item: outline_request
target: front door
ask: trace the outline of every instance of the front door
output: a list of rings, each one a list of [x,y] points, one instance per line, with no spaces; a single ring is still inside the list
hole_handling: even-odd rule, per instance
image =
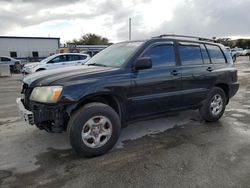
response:
[[[57,68],[64,67],[68,64],[66,64],[67,62],[67,55],[60,55],[56,57],[49,61],[46,65],[47,69],[53,69]]]
[[[129,97],[129,109],[131,118],[139,117],[141,116],[157,114],[163,112],[176,108],[180,107],[180,98],[179,94],[181,87],[181,76],[180,67],[176,65],[176,55],[174,46],[173,42],[167,42],[163,43],[156,43],[147,48],[141,55],[140,57],[147,57],[151,58],[152,64],[152,68],[148,69],[142,70],[132,73],[131,85],[131,89]]]

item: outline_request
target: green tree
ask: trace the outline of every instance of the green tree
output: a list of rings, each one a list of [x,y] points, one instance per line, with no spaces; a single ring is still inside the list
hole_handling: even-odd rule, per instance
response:
[[[75,39],[69,43],[74,43],[78,45],[105,45],[109,44],[109,40],[107,38],[91,33],[87,33],[89,34],[86,34],[82,36],[80,37],[82,38],[76,39]]]
[[[220,38],[216,40],[218,41],[216,42],[218,42],[226,46],[228,46],[232,47],[232,43],[231,38]]]
[[[236,43],[236,46],[240,48],[244,48],[244,39],[238,39]]]
[[[245,40],[245,47],[249,49],[250,49],[250,39],[246,39],[248,40]]]

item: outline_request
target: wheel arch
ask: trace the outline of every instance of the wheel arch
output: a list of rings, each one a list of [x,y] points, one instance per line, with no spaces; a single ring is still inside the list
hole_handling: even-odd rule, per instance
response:
[[[77,111],[82,107],[87,104],[96,102],[103,103],[107,105],[108,105],[114,109],[122,121],[123,117],[123,114],[124,108],[122,104],[122,99],[118,96],[114,95],[110,93],[99,93],[97,94],[91,94],[87,96],[86,96],[79,101],[73,108],[70,113],[71,115]]]
[[[34,72],[42,71],[43,70],[47,70],[44,68],[39,68]]]
[[[227,105],[229,101],[229,93],[230,95],[229,85],[224,83],[219,83],[214,86],[217,87],[221,88],[224,92],[226,96],[227,100]]]

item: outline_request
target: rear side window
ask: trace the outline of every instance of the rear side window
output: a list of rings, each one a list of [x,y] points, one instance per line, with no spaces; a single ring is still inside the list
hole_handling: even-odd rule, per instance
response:
[[[219,46],[211,45],[206,44],[206,46],[208,50],[212,63],[221,64],[226,63],[226,60]]]
[[[142,57],[147,57],[151,58],[152,64],[153,67],[164,66],[174,66],[176,65],[175,60],[175,55],[174,48],[172,44],[160,44],[156,46],[154,46],[152,47],[145,52]]]
[[[182,64],[183,65],[199,65],[203,64],[202,53],[201,49],[199,45],[179,45],[179,51]]]
[[[79,56],[80,60],[83,60],[87,58],[88,57],[84,55],[80,55],[82,56]]]
[[[79,60],[79,55],[68,55],[68,61],[75,61]]]

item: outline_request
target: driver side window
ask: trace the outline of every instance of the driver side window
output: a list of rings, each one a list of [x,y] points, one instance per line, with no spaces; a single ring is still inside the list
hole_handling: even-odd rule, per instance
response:
[[[155,46],[154,46],[149,49],[144,53],[142,57],[148,57],[150,58],[152,62],[152,66],[154,67],[171,66],[175,66],[176,64],[174,48],[172,44],[160,44]]]
[[[55,63],[66,62],[67,60],[66,55],[60,55],[62,56],[58,56],[51,60],[49,63]]]

